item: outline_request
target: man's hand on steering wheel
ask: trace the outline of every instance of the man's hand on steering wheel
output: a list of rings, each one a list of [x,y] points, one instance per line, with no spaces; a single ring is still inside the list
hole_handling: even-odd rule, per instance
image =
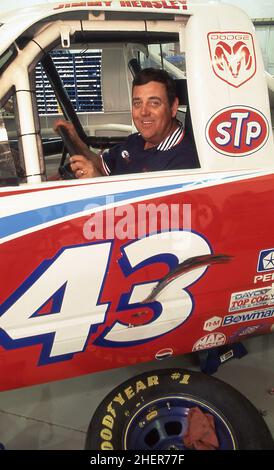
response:
[[[70,155],[70,161],[65,166],[63,156],[59,169],[60,174],[63,179],[78,178],[86,178],[99,176],[103,175],[101,159],[97,155],[92,153],[84,142],[79,137],[74,126],[71,122],[61,119],[57,119],[54,124],[54,129],[61,137],[67,150]]]
[[[60,135],[60,129],[64,129],[67,135],[68,139],[70,139],[73,145],[74,145],[75,151],[80,154],[80,153],[85,155],[85,153],[88,149],[88,148],[85,143],[81,140],[77,133],[73,124],[69,121],[65,121],[64,119],[58,118],[54,123],[54,124],[53,128],[56,133]]]
[[[76,178],[80,179],[96,177],[97,176],[103,176],[98,171],[91,161],[81,155],[73,155],[70,159],[70,166]]]

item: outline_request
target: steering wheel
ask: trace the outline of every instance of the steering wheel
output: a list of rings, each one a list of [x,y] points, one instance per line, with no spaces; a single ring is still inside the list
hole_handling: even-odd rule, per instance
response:
[[[61,178],[66,180],[69,179],[74,179],[76,178],[72,170],[71,169],[70,163],[65,163],[66,158],[68,153],[71,156],[76,154],[78,153],[74,144],[66,128],[62,126],[61,125],[58,129],[58,133],[62,139],[64,146],[60,163],[58,170],[59,174]]]

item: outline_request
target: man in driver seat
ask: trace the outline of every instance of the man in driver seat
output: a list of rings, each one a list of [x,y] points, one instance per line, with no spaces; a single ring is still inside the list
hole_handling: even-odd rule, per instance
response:
[[[125,141],[113,147],[99,155],[94,154],[79,137],[72,123],[60,119],[55,122],[55,131],[61,126],[66,128],[79,154],[73,155],[70,159],[71,168],[76,178],[83,178],[141,172],[196,168],[200,166],[195,148],[189,137],[185,133],[183,125],[176,118],[179,103],[176,93],[175,82],[166,71],[158,69],[148,68],[140,71],[134,78],[132,88],[132,117],[138,132],[130,135]]]

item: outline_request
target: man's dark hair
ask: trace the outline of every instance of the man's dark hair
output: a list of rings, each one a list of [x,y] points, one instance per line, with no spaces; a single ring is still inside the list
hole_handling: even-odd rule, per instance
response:
[[[173,104],[176,97],[176,87],[174,79],[164,70],[160,69],[152,68],[145,68],[137,73],[133,80],[132,87],[137,86],[144,85],[152,81],[163,83],[165,86],[170,106]]]

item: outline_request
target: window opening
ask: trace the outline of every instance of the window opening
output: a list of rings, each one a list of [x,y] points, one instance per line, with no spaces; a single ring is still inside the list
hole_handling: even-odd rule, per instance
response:
[[[89,50],[84,52],[78,51],[65,51],[54,51],[50,53],[57,70],[62,80],[71,102],[76,112],[82,113],[93,112],[102,112],[103,108],[101,78],[102,50]],[[58,104],[50,83],[42,67],[41,62],[36,65],[36,91],[38,110],[39,115],[60,114],[61,110]]]
[[[167,70],[174,78],[181,73],[185,74],[186,69],[185,58],[185,53],[180,51],[180,46],[178,41],[174,43],[160,44],[152,44],[147,46],[147,53],[140,51],[138,55],[140,64],[142,68],[150,67],[163,68]]]

